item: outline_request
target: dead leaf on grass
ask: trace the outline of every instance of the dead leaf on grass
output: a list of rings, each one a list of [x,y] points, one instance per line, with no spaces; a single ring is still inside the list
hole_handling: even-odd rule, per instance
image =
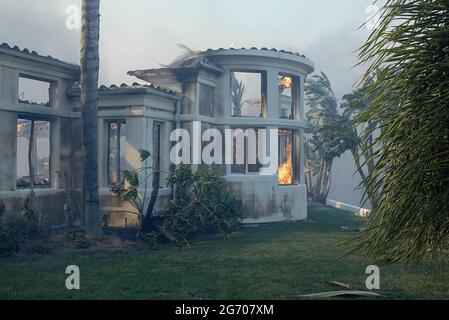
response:
[[[363,297],[381,297],[381,295],[377,293],[373,292],[363,291],[335,291],[331,292],[325,292],[313,294],[303,295],[297,297],[308,298],[325,298],[344,297],[352,298]]]
[[[341,288],[350,289],[350,286],[344,283],[339,282],[335,281],[326,281],[325,283],[329,286],[333,287],[337,287]]]

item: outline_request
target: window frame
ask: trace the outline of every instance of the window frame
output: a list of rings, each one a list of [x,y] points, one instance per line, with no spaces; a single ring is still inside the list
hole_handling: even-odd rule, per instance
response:
[[[278,93],[279,91],[278,106],[279,118],[289,120],[299,120],[300,116],[301,98],[301,82],[300,77],[295,75],[284,72],[279,72],[278,75]],[[282,117],[281,110],[282,97],[282,93],[279,89],[281,78],[288,77],[292,79],[291,92],[291,100],[292,100],[290,108],[290,117]]]
[[[230,128],[233,130],[233,135],[236,130],[242,130],[246,133],[246,130],[251,129],[255,130],[256,136],[256,164],[249,164],[248,157],[249,159],[249,147],[248,138],[245,133],[244,139],[244,151],[245,149],[244,158],[244,164],[239,164],[233,162],[236,160],[236,156],[235,152],[236,142],[234,135],[232,137],[232,145],[233,159],[230,170],[231,175],[260,175],[261,170],[263,166],[259,161],[259,130],[266,130],[265,128],[257,127],[255,128],[251,127],[245,128],[239,127]],[[234,172],[234,166],[244,166],[244,172]],[[257,171],[250,171],[250,166],[258,166],[259,170]]]
[[[239,69],[230,69],[230,76],[229,80],[230,86],[230,112],[231,118],[243,118],[262,119],[266,118],[268,113],[268,81],[267,70]],[[256,74],[260,75],[261,86],[260,91],[261,101],[260,116],[236,115],[234,113],[234,105],[232,96],[233,78],[234,73],[252,74]]]
[[[298,141],[298,134],[299,134],[298,130],[287,128],[279,128],[278,130],[278,171],[277,175],[278,179],[278,185],[281,187],[286,187],[297,186],[301,184],[300,177],[300,158],[298,155],[299,148]],[[292,149],[291,151],[292,161],[292,184],[281,184],[279,180],[279,171],[281,167],[281,144],[280,142],[281,136],[279,133],[281,131],[285,131],[290,132]]]
[[[54,95],[56,87],[55,88],[56,84],[54,80],[44,78],[23,73],[19,73],[18,77],[17,98],[17,103],[22,104],[42,107],[53,108],[55,104],[55,99]],[[48,103],[32,103],[37,101],[24,100],[20,99],[21,95],[26,92],[21,93],[21,87],[20,85],[21,79],[43,83],[48,85],[48,93],[47,91],[48,99]],[[25,102],[27,101],[30,103]]]
[[[36,167],[37,163],[33,163],[33,173],[34,177],[31,177],[31,172],[28,172],[30,181],[29,180],[30,187],[19,187],[17,186],[19,179],[17,172],[18,168],[16,168],[16,190],[25,190],[33,188],[36,189],[51,189],[53,186],[53,175],[52,171],[53,163],[53,151],[52,136],[52,128],[54,125],[54,119],[49,118],[44,116],[36,115],[27,115],[17,114],[16,121],[16,126],[18,125],[19,119],[23,120],[27,120],[33,122],[40,121],[49,123],[49,152],[48,159],[49,163],[48,170],[48,183],[42,184],[35,184],[36,172]],[[18,157],[16,148],[16,150],[16,164]],[[18,139],[16,139],[16,147],[17,149]],[[29,162],[27,170],[29,171]],[[36,148],[36,144],[32,147]],[[31,178],[33,182],[31,185]],[[36,157],[36,161],[38,160]],[[36,132],[33,133],[36,134]],[[28,157],[27,160],[28,163]]]
[[[213,86],[199,81],[198,84],[198,90],[199,94],[198,105],[199,110],[198,111],[199,115],[202,116],[213,118],[215,115],[215,89],[217,89]],[[209,92],[211,100],[210,102],[209,100],[209,106],[206,106],[205,109],[208,112],[202,113],[202,101],[203,94],[205,94],[206,90],[204,91],[201,89],[207,89],[206,88],[212,91]]]
[[[115,184],[123,184],[122,177],[122,171],[120,170],[121,166],[120,152],[122,147],[121,142],[121,126],[124,125],[126,129],[126,119],[116,119],[112,120],[106,120],[107,126],[107,146],[106,153],[107,157],[106,174],[106,178],[107,186],[112,186]],[[115,152],[116,162],[116,168],[117,182],[113,183],[111,177],[110,167],[111,163],[110,154],[111,154],[110,150],[111,146],[111,124],[115,123],[119,125],[115,136],[116,142],[116,148]],[[126,139],[126,133],[125,135],[125,141]]]
[[[162,139],[163,123],[159,122],[154,122],[153,125],[153,131],[152,138],[153,144],[152,157],[153,169],[159,171],[159,173],[162,169]],[[156,136],[156,130],[158,127],[158,132]],[[156,157],[157,154],[157,161],[155,161]]]

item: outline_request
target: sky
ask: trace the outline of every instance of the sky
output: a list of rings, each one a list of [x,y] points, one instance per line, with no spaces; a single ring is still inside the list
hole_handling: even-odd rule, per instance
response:
[[[100,60],[100,84],[131,83],[137,80],[125,74],[130,70],[158,67],[162,64],[168,64],[183,52],[177,45],[182,43],[194,50],[224,47],[263,47],[283,49],[302,53],[314,62],[317,70],[325,72],[328,76],[338,99],[352,90],[363,71],[360,67],[353,68],[357,61],[356,51],[363,43],[371,32],[365,28],[360,28],[369,17],[373,0],[158,0],[101,0]],[[79,63],[80,30],[66,28],[67,15],[66,10],[68,6],[81,6],[81,0],[0,0],[0,43],[4,42],[70,62]],[[355,169],[347,164],[353,161],[346,155],[335,162],[333,187],[330,195],[357,205],[359,194],[354,195],[349,191],[357,186],[358,180],[353,174]]]
[[[100,51],[101,59],[100,82],[104,84],[132,82],[133,78],[126,75],[127,71],[142,68],[150,68],[169,63],[183,51],[176,44],[183,44],[195,50],[224,47],[272,47],[300,52],[308,57],[315,63],[317,70],[323,71],[329,76],[338,98],[349,92],[363,71],[359,68],[352,68],[357,62],[355,52],[368,36],[369,31],[360,27],[368,17],[367,9],[374,0],[286,0],[282,1],[248,0],[102,0],[101,5],[101,28]],[[80,6],[81,0],[0,0],[0,41],[37,51],[42,54],[48,54],[68,62],[79,63],[79,30],[66,28],[66,8],[71,5]]]

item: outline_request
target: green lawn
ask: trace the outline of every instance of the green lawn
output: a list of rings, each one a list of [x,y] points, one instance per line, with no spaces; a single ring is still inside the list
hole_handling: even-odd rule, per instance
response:
[[[341,211],[313,205],[309,210],[309,222],[287,223],[245,227],[227,243],[217,236],[206,237],[192,241],[190,249],[179,249],[171,245],[163,245],[156,251],[144,248],[120,252],[107,252],[75,250],[47,255],[37,255],[9,258],[0,258],[0,299],[288,299],[299,295],[336,290],[325,285],[324,281],[337,281],[347,283],[355,290],[365,290],[365,268],[356,257],[341,258],[346,252],[340,241],[353,237],[355,233],[344,231],[340,227],[357,228],[363,224],[363,219]],[[446,264],[441,275],[437,277],[428,272],[425,265],[412,271],[400,266],[381,266],[381,294],[388,299],[449,299],[449,268]],[[65,288],[65,267],[74,264],[81,268],[81,291],[70,291]]]

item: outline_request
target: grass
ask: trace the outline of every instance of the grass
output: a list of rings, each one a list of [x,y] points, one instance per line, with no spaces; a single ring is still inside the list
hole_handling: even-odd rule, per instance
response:
[[[144,248],[119,252],[73,250],[47,255],[35,255],[0,259],[0,299],[292,299],[299,295],[336,290],[325,285],[324,281],[337,281],[347,283],[354,290],[365,290],[365,267],[358,257],[342,257],[348,251],[340,242],[355,236],[354,232],[343,231],[341,227],[357,228],[363,225],[363,219],[339,210],[313,205],[309,208],[309,222],[287,223],[264,225],[257,227],[244,227],[226,243],[218,236],[208,236],[192,241],[190,249],[179,249],[171,245],[163,245],[156,251]],[[449,269],[446,263],[439,276],[432,275],[425,264],[413,270],[397,265],[381,266],[381,293],[385,299],[449,299]],[[65,288],[65,270],[68,265],[78,265],[81,271],[81,291],[70,291]]]

